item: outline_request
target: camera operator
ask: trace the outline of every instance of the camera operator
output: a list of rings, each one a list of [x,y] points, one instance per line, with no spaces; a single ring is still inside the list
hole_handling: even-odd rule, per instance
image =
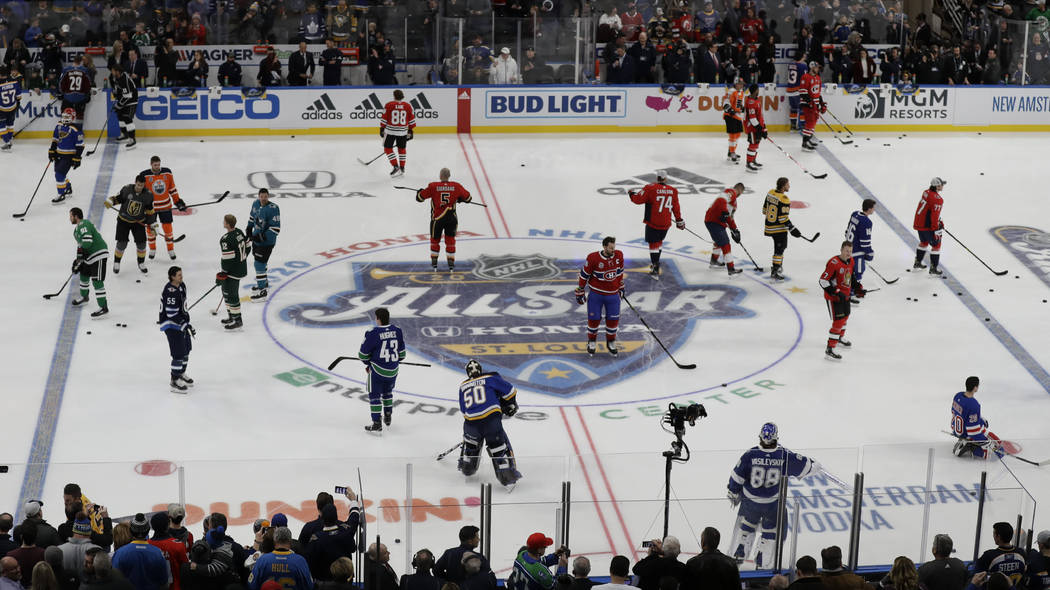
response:
[[[638,587],[642,590],[659,590],[661,586],[660,580],[668,576],[678,581],[679,588],[686,588],[691,587],[689,571],[685,564],[678,559],[681,549],[679,540],[673,536],[668,536],[661,541],[657,539],[651,540],[648,549],[648,555],[636,563],[632,569],[633,573],[638,576]]]
[[[684,84],[689,83],[692,69],[692,62],[690,52],[686,42],[680,38],[680,33],[675,31],[672,44],[673,49],[669,50],[663,59],[664,79],[665,83],[677,83]]]

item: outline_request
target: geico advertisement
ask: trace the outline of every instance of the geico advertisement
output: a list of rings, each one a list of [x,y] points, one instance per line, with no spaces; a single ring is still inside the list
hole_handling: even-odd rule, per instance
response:
[[[255,98],[245,98],[238,94],[225,94],[215,97],[202,93],[194,96],[177,98],[166,93],[156,97],[140,97],[136,117],[143,121],[157,121],[168,120],[172,121],[215,120],[272,120],[278,118],[281,112],[280,98],[274,93],[269,93],[263,97]]]
[[[483,95],[485,111],[484,116],[489,119],[589,118],[625,118],[627,114],[627,91],[611,89],[568,89],[564,90],[502,89],[486,90]]]

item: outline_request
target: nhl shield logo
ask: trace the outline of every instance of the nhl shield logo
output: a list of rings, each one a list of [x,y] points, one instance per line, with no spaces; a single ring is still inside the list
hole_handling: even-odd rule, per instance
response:
[[[471,272],[475,277],[485,280],[535,280],[552,279],[558,276],[561,272],[553,259],[539,254],[535,254],[522,256],[518,255],[492,256],[483,254],[479,256]]]

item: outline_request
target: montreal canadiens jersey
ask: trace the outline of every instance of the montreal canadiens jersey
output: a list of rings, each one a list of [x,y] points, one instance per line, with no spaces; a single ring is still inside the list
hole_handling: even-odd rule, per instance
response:
[[[359,351],[358,358],[380,377],[393,378],[397,376],[400,362],[406,357],[406,349],[402,331],[399,327],[391,325],[373,327],[366,332],[364,340]]]
[[[970,438],[981,435],[986,433],[986,422],[981,418],[980,404],[975,398],[966,396],[964,392],[960,392],[955,395],[952,405],[952,432],[957,436]]]
[[[845,233],[845,239],[852,241],[854,257],[862,256],[873,252],[871,241],[872,222],[869,216],[860,211],[856,211],[852,214]]]
[[[581,269],[579,279],[579,288],[589,285],[592,291],[605,294],[614,294],[618,293],[623,284],[624,264],[624,257],[622,251],[616,249],[611,257],[607,257],[601,252],[594,252],[588,255],[584,265]]]
[[[502,412],[500,401],[512,401],[516,395],[516,389],[497,373],[486,373],[476,378],[463,381],[460,386],[459,391],[460,409],[466,420],[479,420],[498,412]]]
[[[781,447],[766,449],[756,446],[744,453],[731,474],[728,486],[729,492],[742,495],[753,502],[765,504],[777,501],[781,479],[786,476],[795,477],[807,477],[814,469],[817,464],[809,458]]]
[[[800,87],[802,78],[808,73],[808,64],[798,61],[793,61],[788,64],[787,75],[787,87],[786,92],[788,96],[797,95]]]

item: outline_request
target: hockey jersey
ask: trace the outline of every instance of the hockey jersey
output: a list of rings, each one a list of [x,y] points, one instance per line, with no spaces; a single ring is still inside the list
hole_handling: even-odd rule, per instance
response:
[[[648,226],[658,230],[665,230],[671,227],[672,213],[676,222],[682,221],[677,189],[665,183],[655,182],[647,185],[639,192],[630,194],[631,201],[637,204],[645,204],[645,209],[643,221]]]
[[[761,99],[757,97],[749,97],[745,102],[745,130],[750,133],[754,131],[760,131],[765,129],[764,116],[762,110]]]
[[[1028,566],[1026,571],[1027,585],[1026,590],[1050,590],[1050,558],[1040,553],[1039,549],[1035,548],[1029,552],[1027,560]]]
[[[980,404],[975,397],[969,397],[963,392],[958,392],[954,397],[951,410],[952,415],[951,430],[956,436],[969,438],[987,434],[987,422],[981,418]]]
[[[406,357],[406,349],[402,331],[399,327],[391,325],[375,326],[367,331],[359,351],[358,358],[380,377],[393,378],[397,376],[399,368],[399,363]]]
[[[798,91],[804,107],[818,109],[822,101],[821,95],[822,87],[822,82],[819,76],[812,72],[809,72],[802,76]]]
[[[121,188],[118,194],[109,198],[110,204],[120,206],[118,217],[128,223],[153,223],[155,216],[152,194],[145,188],[140,192],[136,192],[134,184],[128,184]]]
[[[485,373],[478,377],[463,381],[459,388],[459,405],[465,419],[469,421],[480,420],[498,412],[502,412],[502,406],[501,401],[510,402],[516,397],[516,388],[496,373]]]
[[[22,91],[21,84],[18,80],[11,79],[0,82],[0,112],[9,113],[17,109]]]
[[[787,68],[787,85],[786,94],[789,96],[796,96],[799,92],[802,79],[808,72],[808,65],[802,61],[793,61],[788,64]]]
[[[220,237],[221,263],[221,268],[230,278],[241,279],[247,275],[247,244],[243,232],[237,227]]]
[[[270,200],[265,206],[257,199],[252,205],[246,233],[246,239],[251,242],[270,247],[274,246],[281,229],[280,212],[278,205]]]
[[[74,233],[74,238],[78,246],[77,253],[77,258],[83,260],[85,264],[92,264],[101,260],[105,259],[108,254],[107,245],[92,222],[86,219],[81,221],[75,226]]]
[[[723,195],[716,198],[705,214],[705,223],[711,222],[717,223],[723,227],[728,227],[732,229],[738,229],[733,216],[734,216],[736,208],[736,201],[739,195],[733,188],[726,188]]]
[[[941,222],[940,218],[943,205],[943,199],[936,190],[930,189],[926,189],[923,193],[916,211],[913,224],[913,229],[923,231],[934,231],[941,228]]]
[[[174,182],[173,175],[170,169],[166,167],[160,167],[159,171],[154,173],[151,167],[139,173],[145,177],[146,187],[150,190],[154,197],[154,209],[157,211],[169,211],[180,199],[177,189]]]
[[[79,67],[72,67],[67,69],[61,74],[59,87],[64,101],[77,104],[89,101],[92,84],[91,80],[86,71]]]
[[[984,552],[977,561],[974,568],[975,572],[1000,573],[1004,574],[1010,581],[1012,588],[1018,588],[1020,583],[1023,578],[1026,567],[1026,558],[1020,549],[1011,546],[1006,548],[998,547]]]
[[[55,150],[59,156],[71,156],[80,157],[84,149],[84,135],[77,127],[72,124],[64,124],[60,123],[54,129],[51,149]]]
[[[182,330],[190,321],[190,316],[185,307],[187,294],[185,283],[176,286],[169,282],[165,286],[161,294],[160,331],[175,330]]]
[[[780,481],[785,476],[802,478],[819,469],[819,465],[809,458],[780,446],[770,449],[754,446],[741,457],[730,476],[728,488],[731,493],[738,494],[754,502],[763,504],[776,502],[778,497]]]
[[[730,117],[742,122],[744,117],[746,97],[746,93],[743,89],[737,90],[734,88],[726,97],[723,107],[724,117]]]
[[[786,194],[771,189],[767,194],[764,202],[763,209],[765,220],[765,226],[764,235],[770,236],[775,234],[787,232],[794,228],[789,218],[790,212],[790,200]]]
[[[837,255],[828,260],[824,272],[822,273],[818,282],[820,286],[824,291],[825,300],[830,301],[834,301],[838,300],[837,294],[841,294],[848,298],[850,294],[852,273],[852,260],[847,261],[843,261],[841,257]]]
[[[420,203],[430,200],[431,204],[431,220],[437,220],[449,213],[454,217],[457,202],[470,202],[472,198],[470,194],[460,183],[452,181],[430,182],[424,189],[417,192],[416,199]]]
[[[580,272],[578,288],[583,289],[585,285],[589,285],[592,291],[605,294],[617,294],[624,284],[624,257],[622,251],[614,250],[612,257],[607,257],[600,251],[589,254]]]
[[[408,102],[395,100],[387,103],[380,124],[380,128],[388,135],[399,136],[403,136],[407,135],[409,130],[414,129],[416,124],[412,107]]]
[[[853,243],[853,257],[863,257],[867,260],[871,260],[873,255],[873,249],[871,243],[872,222],[869,216],[860,211],[855,211],[851,217],[845,232],[845,238]]]
[[[280,584],[283,590],[310,590],[314,588],[313,579],[306,559],[288,549],[275,549],[273,552],[262,554],[253,567],[248,580],[248,587],[252,590],[260,590],[264,582],[272,580]]]

